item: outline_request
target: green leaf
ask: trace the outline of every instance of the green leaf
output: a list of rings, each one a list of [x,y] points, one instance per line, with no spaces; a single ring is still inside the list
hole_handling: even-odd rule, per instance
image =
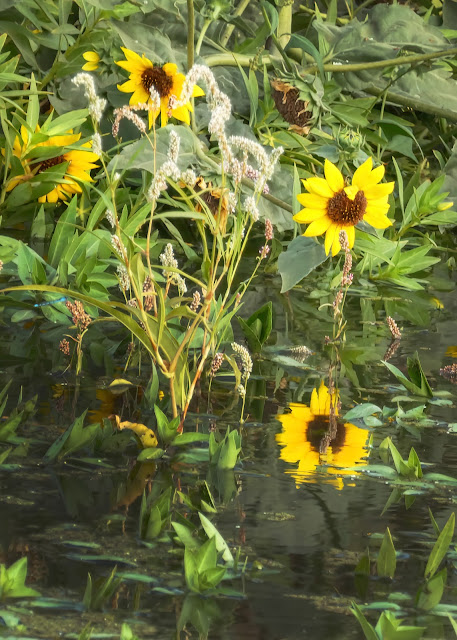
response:
[[[199,515],[200,520],[205,532],[210,539],[214,538],[217,551],[222,553],[222,557],[226,563],[232,566],[234,563],[234,559],[232,554],[226,542],[222,536],[216,528],[206,516],[200,512]]]
[[[444,590],[447,578],[447,571],[445,568],[429,580],[419,589],[416,599],[418,608],[428,611],[432,609],[440,603]]]
[[[393,578],[395,573],[396,565],[396,554],[393,542],[389,528],[387,528],[385,533],[377,559],[377,576]]]
[[[282,279],[282,284],[281,293],[285,293],[291,289],[313,270],[327,259],[323,246],[317,243],[315,239],[302,236],[297,236],[289,245],[286,251],[279,256],[278,263],[278,270]]]
[[[366,639],[367,640],[379,640],[378,636],[375,631],[374,627],[369,623],[363,614],[361,610],[355,602],[352,602],[351,610],[361,626]]]
[[[431,578],[435,573],[449,548],[453,537],[455,525],[455,515],[453,512],[442,530],[430,554],[425,570],[424,577],[427,579]]]
[[[350,420],[370,416],[375,413],[382,413],[382,409],[376,405],[369,403],[362,403],[351,409],[344,415],[344,420]]]

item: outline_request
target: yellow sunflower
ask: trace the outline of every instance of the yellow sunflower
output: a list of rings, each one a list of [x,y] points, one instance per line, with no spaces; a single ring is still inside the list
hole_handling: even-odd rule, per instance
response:
[[[152,86],[160,96],[160,108],[154,111],[149,111],[149,125],[150,129],[160,112],[162,127],[166,125],[169,117],[169,101],[172,95],[180,99],[185,78],[182,73],[178,73],[176,64],[167,63],[162,66],[154,66],[152,62],[143,55],[141,57],[136,53],[126,48],[121,48],[127,60],[115,63],[130,73],[129,79],[121,85],[117,85],[119,90],[126,93],[133,93],[129,101],[129,105],[146,104],[152,104],[150,92]],[[193,110],[190,101],[182,106],[172,109],[171,114],[175,118],[188,124],[190,123],[189,112]],[[196,85],[193,90],[192,97],[204,96],[203,90]]]
[[[305,208],[293,217],[296,222],[310,224],[303,235],[310,237],[325,234],[325,250],[328,255],[330,250],[334,256],[340,251],[339,232],[344,229],[347,234],[350,248],[354,246],[356,224],[363,220],[375,228],[384,229],[392,224],[386,215],[389,209],[388,196],[393,191],[394,182],[378,184],[382,179],[386,169],[381,165],[372,170],[372,158],[370,157],[355,171],[351,185],[346,186],[343,176],[337,167],[326,159],[324,166],[324,178],[312,177],[302,182],[309,193],[298,194],[297,199]]]
[[[49,168],[64,163],[68,163],[62,182],[54,185],[47,194],[39,197],[37,201],[54,203],[60,200],[67,200],[69,196],[82,191],[79,182],[94,182],[90,175],[90,170],[97,167],[95,163],[100,157],[90,150],[92,142],[84,143],[79,149],[71,149],[54,157],[49,157],[44,160],[38,161],[26,158],[33,149],[36,158],[35,150],[41,147],[68,147],[75,144],[80,138],[81,134],[73,134],[71,130],[63,135],[50,136],[47,140],[32,144],[27,129],[22,125],[21,135],[16,137],[13,147],[13,154],[20,159],[25,174],[13,177],[9,182],[6,190],[11,191],[19,184],[32,178]],[[40,133],[40,127],[37,125],[36,132]]]
[[[84,61],[85,59],[87,63],[82,66],[82,69],[86,71],[93,71],[97,69],[99,65],[100,59],[99,54],[94,51],[88,51],[83,54]]]
[[[312,477],[316,469],[325,465],[321,470],[331,475],[331,483],[339,489],[343,489],[343,480],[335,475],[353,475],[355,471],[346,469],[362,462],[363,457],[367,455],[365,448],[369,432],[352,424],[339,422],[336,418],[338,414],[337,404],[338,400],[337,394],[330,395],[327,387],[322,382],[319,388],[312,391],[310,407],[299,403],[290,403],[291,412],[277,417],[282,425],[282,432],[276,435],[276,440],[282,447],[279,459],[294,465],[298,462],[298,467],[287,469],[286,473],[292,475],[297,484],[308,482],[317,482],[316,477]],[[334,405],[334,416],[329,417],[331,405]]]

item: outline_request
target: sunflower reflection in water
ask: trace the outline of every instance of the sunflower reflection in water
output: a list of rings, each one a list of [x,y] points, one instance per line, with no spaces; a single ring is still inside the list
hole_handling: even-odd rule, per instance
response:
[[[280,459],[291,464],[298,463],[298,467],[285,470],[295,479],[297,484],[317,481],[312,476],[318,468],[331,476],[331,482],[339,489],[343,489],[343,481],[340,475],[354,475],[355,471],[347,469],[362,462],[367,453],[365,446],[368,438],[368,432],[350,423],[343,423],[338,420],[338,393],[331,394],[322,381],[319,389],[314,389],[312,393],[310,407],[299,403],[290,403],[291,412],[277,417],[282,425],[282,431],[276,435],[276,440],[281,446]]]

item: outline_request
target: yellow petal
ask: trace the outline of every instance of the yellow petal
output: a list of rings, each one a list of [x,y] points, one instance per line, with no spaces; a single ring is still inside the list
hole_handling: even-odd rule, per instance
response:
[[[94,51],[88,51],[84,53],[83,52],[83,57],[86,61],[96,63],[100,61],[100,56]]]
[[[373,215],[386,215],[390,209],[390,205],[388,203],[384,203],[380,205],[374,204],[372,201],[367,204],[366,211],[366,213]]]
[[[330,188],[336,193],[340,191],[344,188],[344,179],[339,169],[332,163],[327,159],[325,159],[324,168],[324,172],[326,180]]]
[[[337,228],[336,232],[333,239],[332,248],[332,256],[334,256],[338,254],[341,249],[341,245],[339,239],[339,233],[341,230],[341,228]]]
[[[205,94],[205,92],[199,86],[195,85],[192,92],[192,97],[197,97],[206,95]]]
[[[380,165],[371,171],[371,173],[368,178],[364,184],[364,188],[369,188],[367,187],[372,186],[380,182],[384,176],[385,172],[385,168],[384,165]]]
[[[392,222],[385,216],[369,214],[365,214],[363,220],[376,229],[384,229],[392,225]]]
[[[355,172],[352,179],[352,184],[357,186],[361,190],[363,190],[364,186],[368,179],[372,168],[372,159],[370,156]]]
[[[129,103],[132,107],[133,106],[138,104],[147,103],[150,98],[150,97],[147,91],[142,87],[137,87],[137,88],[130,98]]]
[[[122,84],[118,84],[117,87],[118,91],[129,93],[135,90],[136,86],[131,80],[128,80]]]
[[[326,211],[321,209],[314,210],[305,208],[296,214],[293,218],[296,222],[300,223],[304,223],[308,224],[326,215]]]
[[[161,100],[161,127],[163,127],[167,125],[168,121],[168,106],[166,105],[164,100]]]
[[[143,62],[144,55],[143,53],[143,58],[139,56],[136,52],[133,51],[124,47],[120,47],[125,56],[127,60],[137,62],[135,63],[140,64]]]
[[[334,193],[330,187],[325,179],[317,177],[312,177],[303,182],[305,187],[310,193],[318,195],[329,199],[333,197]]]
[[[98,68],[98,64],[94,62],[87,62],[82,66],[82,70],[89,71],[93,71],[97,69]]]
[[[322,217],[313,221],[307,228],[304,235],[307,237],[312,237],[324,234],[332,223],[331,219],[327,216]]]
[[[314,388],[312,392],[311,398],[310,405],[311,412],[315,415],[319,415],[320,414],[319,407],[319,399],[318,392],[316,388]]]
[[[368,188],[363,190],[365,197],[369,200],[375,200],[389,195],[393,191],[395,182],[390,182],[388,183],[384,183],[372,186]]]
[[[355,228],[354,226],[351,226],[343,228],[346,232],[348,238],[348,242],[349,248],[353,248],[355,240]]]
[[[354,185],[351,185],[344,188],[344,191],[350,200],[354,200],[356,196],[359,191],[358,187]]]
[[[185,106],[183,106],[172,110],[172,116],[181,121],[185,122],[186,124],[190,124],[190,120],[189,111]]]
[[[173,63],[165,63],[162,68],[165,73],[169,76],[174,76],[177,72],[177,65]]]
[[[326,254],[328,255],[331,247],[333,243],[334,237],[338,229],[338,224],[337,226],[334,222],[328,229],[326,233],[324,246]]]
[[[324,198],[318,195],[308,193],[304,193],[297,196],[298,201],[305,207],[315,209],[322,209],[326,210],[328,203],[328,198]]]

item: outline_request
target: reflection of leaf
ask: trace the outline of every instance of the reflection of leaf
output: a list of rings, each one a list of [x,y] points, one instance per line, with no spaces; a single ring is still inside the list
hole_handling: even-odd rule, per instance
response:
[[[281,293],[289,291],[308,274],[327,259],[323,246],[317,243],[314,238],[310,238],[302,236],[298,236],[289,244],[288,249],[279,256],[278,263],[278,270],[282,279],[282,284]]]

